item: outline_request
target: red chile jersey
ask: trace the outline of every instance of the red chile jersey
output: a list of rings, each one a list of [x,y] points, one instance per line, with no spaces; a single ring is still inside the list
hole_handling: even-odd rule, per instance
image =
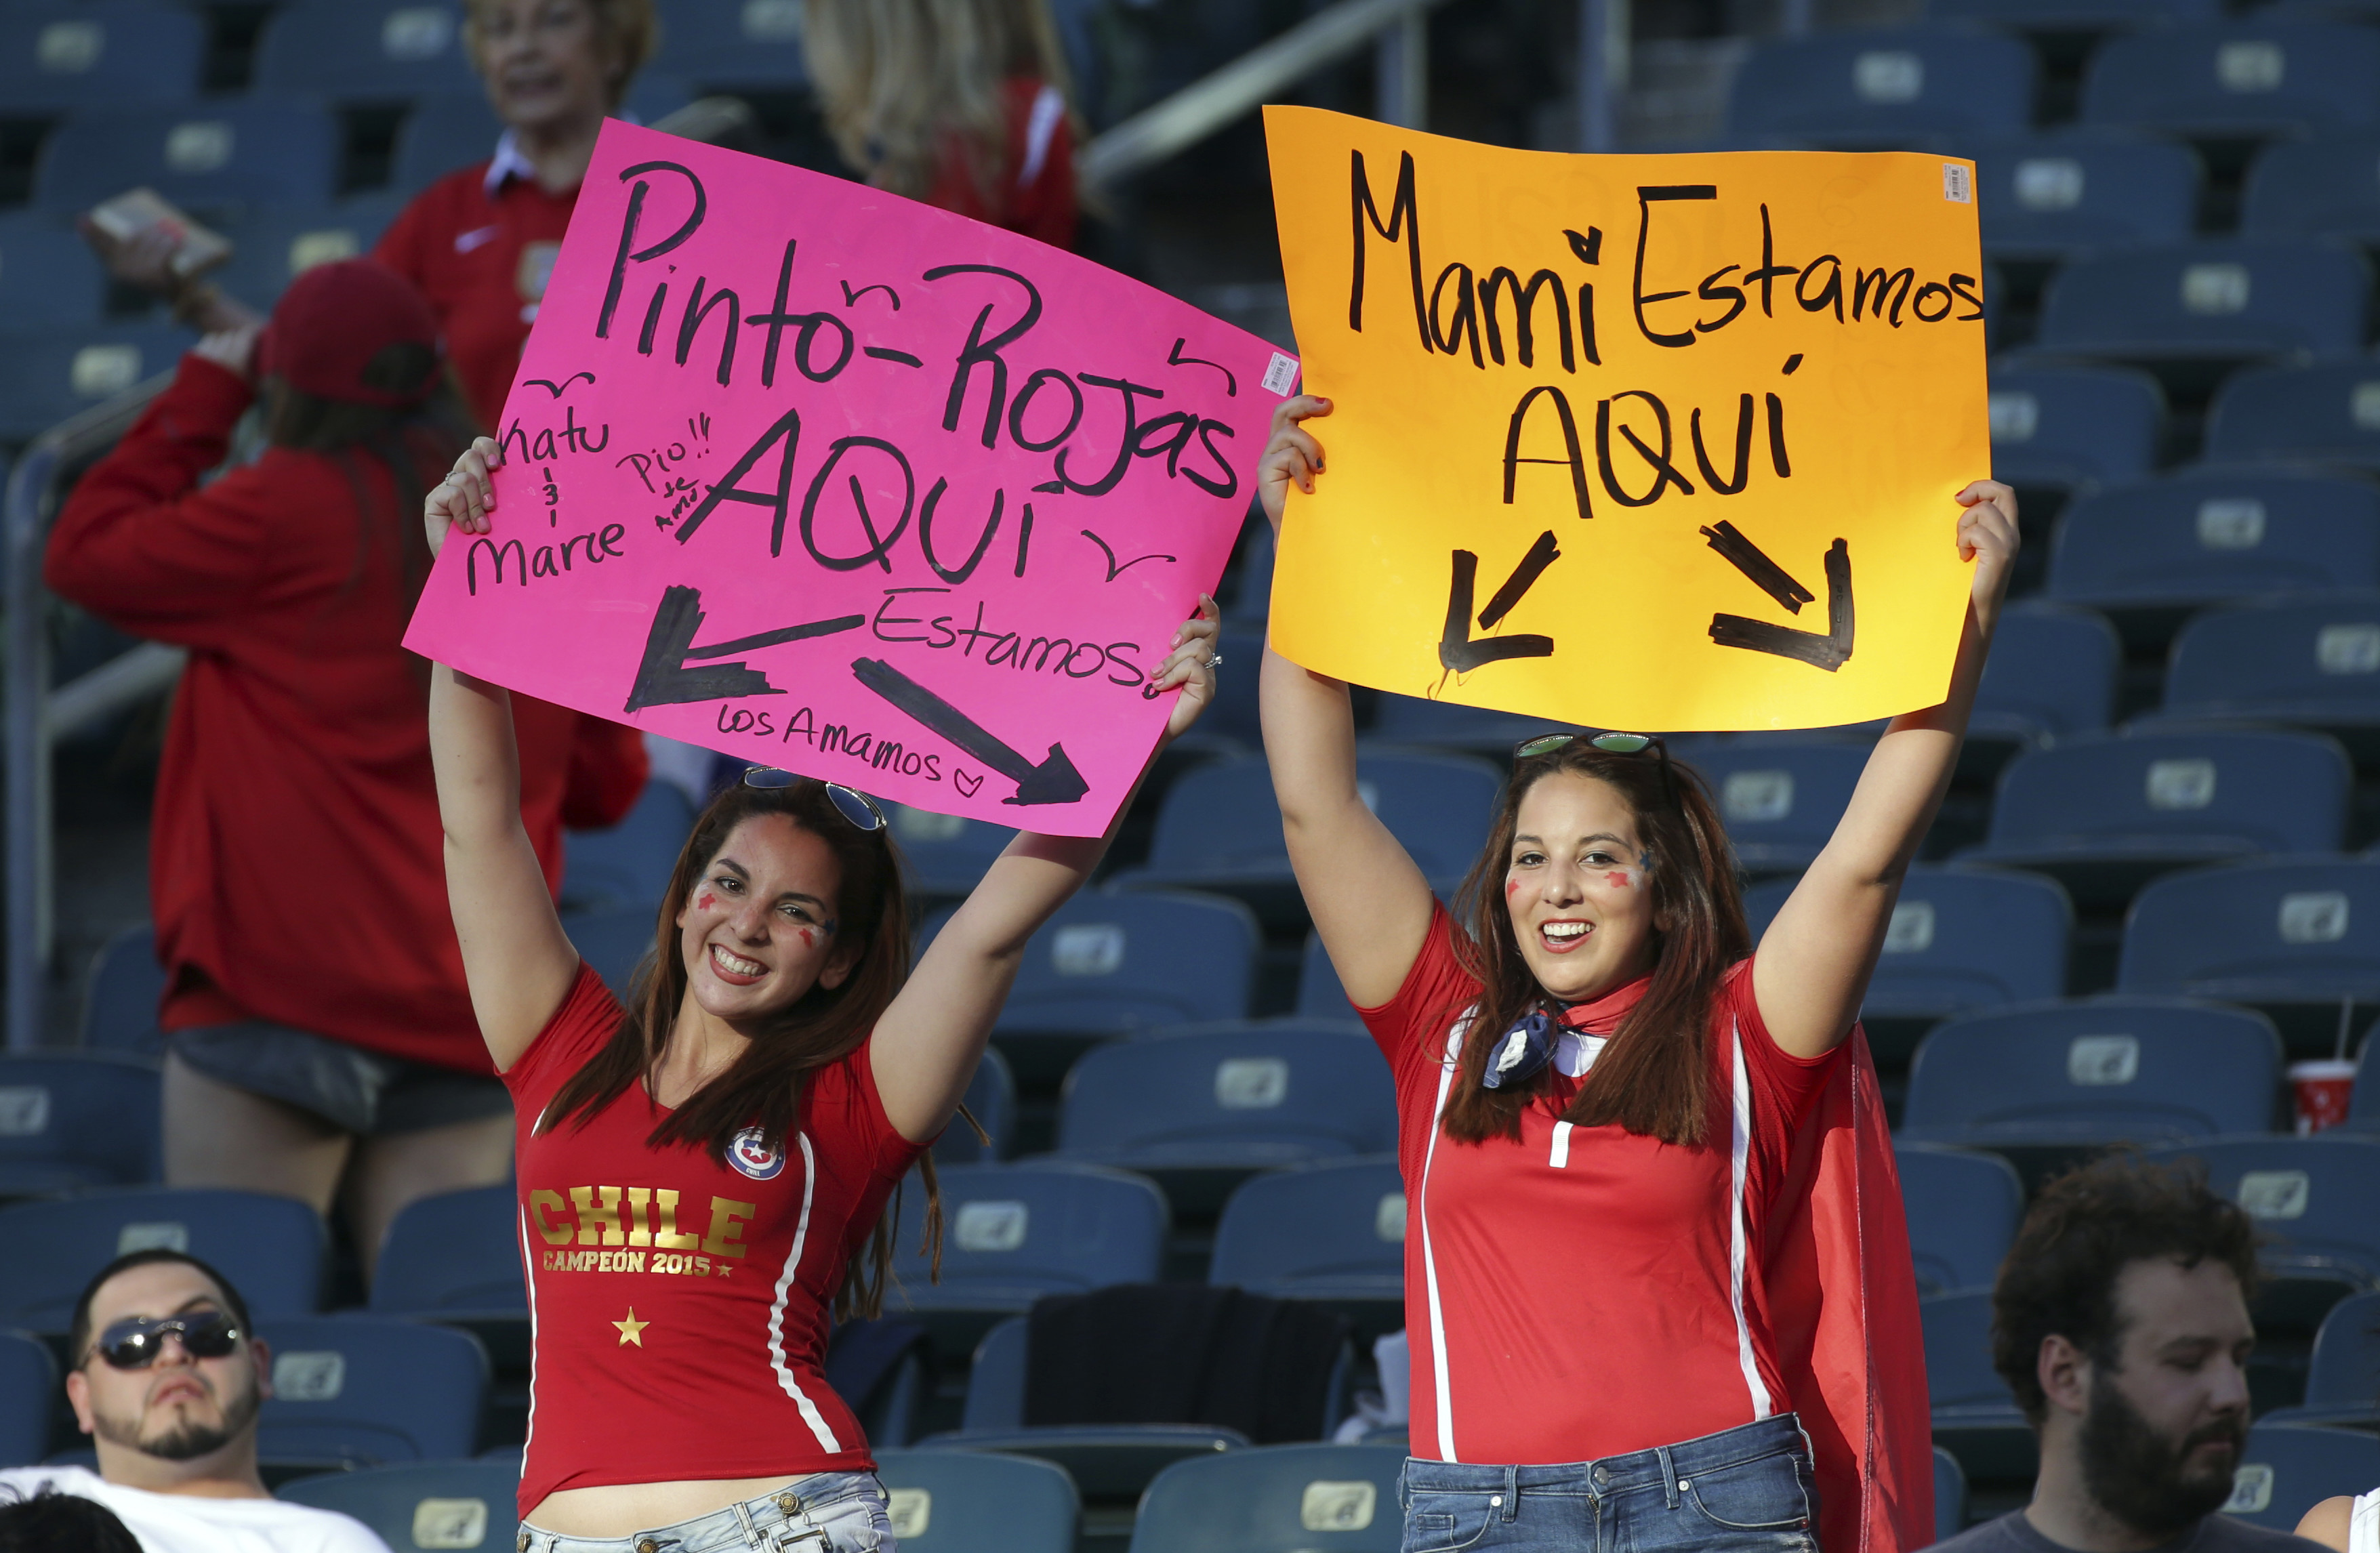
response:
[[[1419,1458],[1488,1464],[1543,1464],[1586,1461],[1674,1443],[1793,1410],[1791,1392],[1780,1369],[1763,1273],[1764,1235],[1792,1152],[1793,1135],[1841,1057],[1797,1060],[1775,1047],[1754,1002],[1749,960],[1730,969],[1712,1008],[1710,1121],[1703,1146],[1674,1147],[1611,1126],[1573,1126],[1560,1118],[1593,1073],[1573,1079],[1549,1065],[1548,1085],[1523,1110],[1521,1137],[1467,1145],[1439,1128],[1478,986],[1454,961],[1450,916],[1439,907],[1406,982],[1388,1005],[1359,1012],[1393,1068],[1400,1116],[1400,1165],[1407,1185],[1406,1299],[1412,1353],[1411,1451]]]
[[[633,1087],[580,1127],[576,1118],[540,1135],[533,1125],[563,1085],[614,1035],[625,1013],[594,973],[583,966],[572,989],[528,1051],[504,1075],[515,1099],[521,1242],[529,1281],[533,1359],[528,1434],[518,1504],[524,1516],[556,1490],[624,1483],[795,1475],[874,1469],[860,1426],[821,1376],[830,1305],[848,1265],[922,1148],[904,1139],[887,1119],[872,1077],[868,1046],[806,1076],[793,1135],[772,1151],[753,1132],[737,1137],[722,1167],[699,1148],[647,1145],[663,1110]]]

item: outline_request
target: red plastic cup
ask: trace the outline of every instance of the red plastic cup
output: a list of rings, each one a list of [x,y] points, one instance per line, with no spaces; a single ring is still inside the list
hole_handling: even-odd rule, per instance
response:
[[[2290,1063],[2287,1071],[2294,1098],[2296,1132],[2303,1136],[2344,1122],[2349,1113],[2357,1066],[2353,1062],[2332,1059],[2302,1061]]]

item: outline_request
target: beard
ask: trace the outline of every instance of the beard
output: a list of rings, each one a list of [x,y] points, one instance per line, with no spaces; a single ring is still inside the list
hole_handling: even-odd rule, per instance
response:
[[[251,1426],[261,1402],[252,1383],[223,1403],[220,1425],[186,1417],[147,1436],[142,1435],[139,1416],[126,1417],[99,1413],[93,1419],[94,1433],[108,1442],[161,1460],[178,1462],[195,1460],[220,1450]]]
[[[2086,1492],[2105,1512],[2143,1535],[2167,1541],[2221,1508],[2232,1492],[2234,1472],[2244,1446],[2245,1418],[2223,1419],[2203,1426],[2176,1444],[2158,1433],[2116,1388],[2111,1375],[2102,1368],[2094,1374],[2089,1409],[2080,1430],[2081,1463]],[[2218,1468],[2192,1471],[2185,1463],[2197,1448],[2212,1442],[2229,1446],[2229,1458]]]

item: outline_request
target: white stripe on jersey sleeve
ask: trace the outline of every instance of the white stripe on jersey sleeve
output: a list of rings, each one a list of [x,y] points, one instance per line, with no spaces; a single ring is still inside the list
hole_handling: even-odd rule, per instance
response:
[[[1740,1021],[1731,1025],[1732,1052],[1732,1104],[1731,1181],[1730,1220],[1730,1299],[1738,1339],[1739,1361],[1750,1395],[1755,1423],[1773,1415],[1772,1399],[1760,1376],[1744,1309],[1744,1289],[1748,1235],[1746,1207],[1749,1146],[1752,1123],[1751,1104]]]
[[[800,1389],[789,1366],[785,1354],[783,1319],[805,1244],[816,1180],[815,1159],[810,1141],[805,1134],[795,1134],[800,1148],[804,1171],[802,1206],[791,1248],[776,1287],[770,1325],[771,1365],[782,1389],[796,1402],[799,1412],[822,1450],[832,1454],[844,1449],[814,1402]]]

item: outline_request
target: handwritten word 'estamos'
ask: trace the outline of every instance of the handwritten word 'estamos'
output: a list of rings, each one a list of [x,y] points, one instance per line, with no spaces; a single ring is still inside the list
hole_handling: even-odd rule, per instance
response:
[[[873,293],[886,293],[891,305],[866,316],[865,329],[899,331],[897,289],[886,284],[853,286],[837,275],[840,298],[821,293],[821,306],[804,311],[794,301],[799,238],[784,240],[771,292],[718,283],[708,273],[685,276],[676,263],[661,263],[652,276],[634,348],[643,357],[669,347],[665,324],[674,285],[681,289],[672,359],[688,367],[716,314],[715,352],[703,361],[722,387],[733,384],[745,331],[757,330],[759,384],[773,389],[783,367],[812,383],[830,383],[865,361],[875,370],[920,371],[932,353],[950,362],[942,430],[958,432],[981,382],[980,443],[1051,455],[1050,479],[1035,490],[1100,497],[1112,491],[1136,463],[1162,455],[1164,470],[1222,500],[1238,494],[1238,478],[1218,439],[1236,436],[1228,423],[1188,407],[1145,415],[1160,402],[1215,391],[1212,365],[1186,358],[1151,365],[1168,374],[1165,382],[1137,382],[1119,374],[1011,361],[1043,316],[1043,297],[1032,280],[1012,269],[983,263],[943,263],[920,272],[918,283],[983,299],[963,341],[903,340],[903,346],[864,344],[852,321]],[[605,294],[591,334],[610,341],[633,275],[641,285],[649,266],[680,251],[710,217],[710,200],[698,176],[678,162],[654,161],[627,167],[618,176],[630,186]],[[668,188],[688,202],[675,227],[656,237],[645,225],[656,188]],[[766,311],[746,312],[745,296],[771,296]],[[700,525],[690,520],[678,531],[681,540]],[[1237,385],[1223,372],[1227,393],[1236,397]]]

